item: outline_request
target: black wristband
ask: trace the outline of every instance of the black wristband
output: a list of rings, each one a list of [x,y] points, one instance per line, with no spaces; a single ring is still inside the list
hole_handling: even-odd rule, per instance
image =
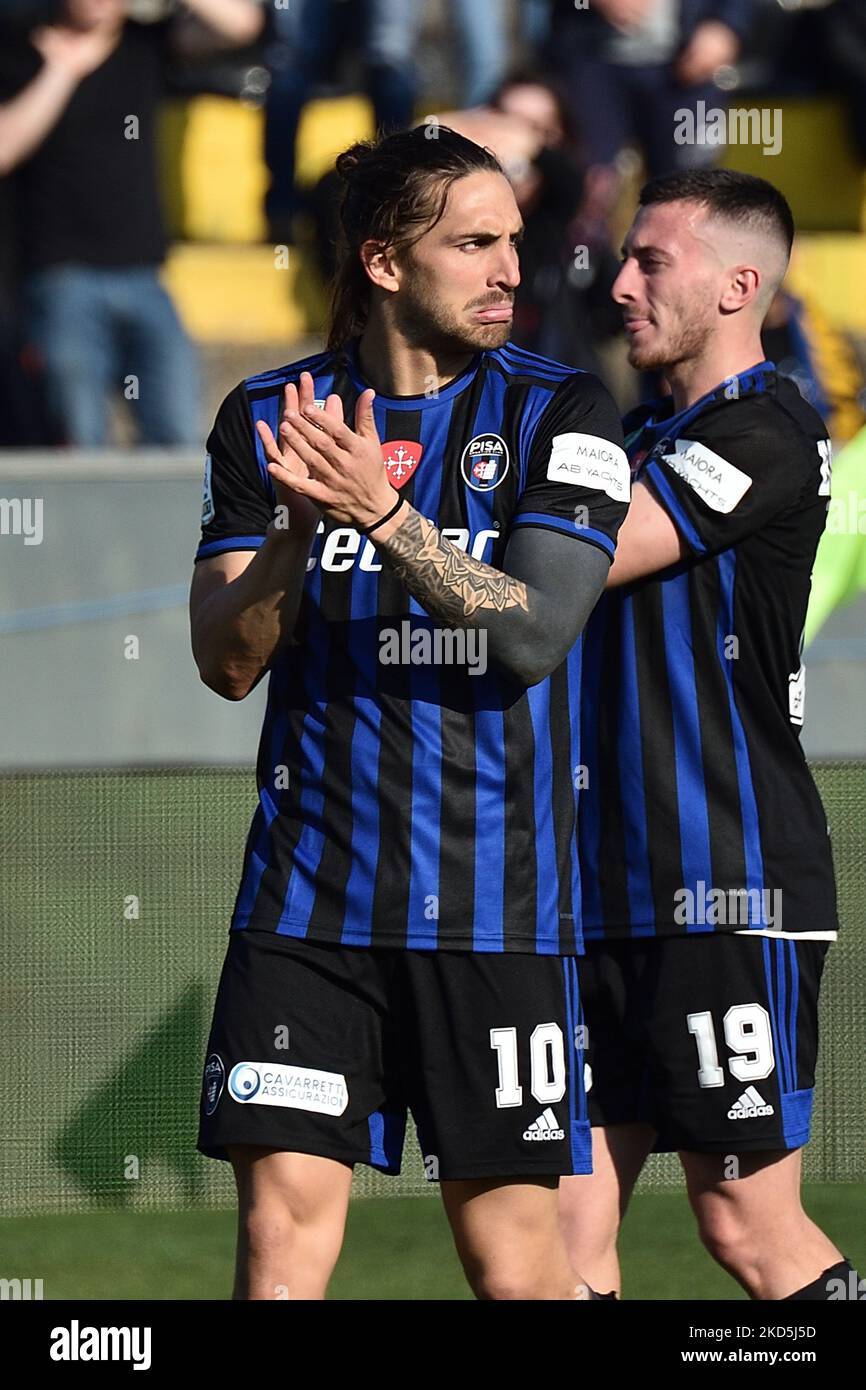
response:
[[[393,517],[406,499],[401,494],[393,507],[383,516],[376,522],[366,528],[359,528],[362,535],[368,535]]]

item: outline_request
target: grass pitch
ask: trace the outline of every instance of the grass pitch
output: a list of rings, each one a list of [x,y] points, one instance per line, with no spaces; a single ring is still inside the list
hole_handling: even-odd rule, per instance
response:
[[[227,1299],[231,1293],[235,1221],[232,1211],[142,1212],[122,1212],[6,1219],[0,1222],[3,1276],[42,1279],[45,1299]],[[464,1300],[470,1298],[439,1201],[432,1197],[359,1199],[352,1203],[343,1253],[332,1281],[331,1300]],[[623,1231],[621,1250],[626,1299],[742,1299],[746,1295],[714,1263],[699,1244],[685,1196],[680,1193],[646,1193],[635,1196]],[[810,1184],[805,1187],[805,1207],[862,1272],[866,1267],[866,1185]]]

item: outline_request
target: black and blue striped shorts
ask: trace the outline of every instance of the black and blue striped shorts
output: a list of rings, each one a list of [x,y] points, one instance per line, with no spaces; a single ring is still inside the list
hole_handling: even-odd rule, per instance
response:
[[[349,1164],[365,1163],[392,1175],[399,1173],[408,1112],[414,1117],[426,1176],[432,1180],[565,1175],[591,1171],[591,1142],[583,1081],[583,1031],[575,958],[515,953],[452,952],[339,946],[248,929],[231,932],[206,1053],[197,1148],[207,1156],[227,1160],[232,1145],[253,1145],[319,1155]]]
[[[588,1107],[592,1126],[639,1122],[651,1124],[659,1134],[655,1151],[727,1152],[796,1149],[808,1143],[818,1047],[818,996],[829,941],[774,937],[752,933],[712,933],[590,943],[580,963],[581,994],[587,1023]]]

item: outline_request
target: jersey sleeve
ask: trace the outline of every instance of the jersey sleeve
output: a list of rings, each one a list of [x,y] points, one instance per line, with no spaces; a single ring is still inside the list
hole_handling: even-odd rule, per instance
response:
[[[825,466],[822,448],[827,452],[826,471],[829,478],[829,441],[818,441],[776,416],[770,429],[751,412],[726,411],[724,420],[697,425],[691,437],[681,438],[653,452],[639,476],[652,490],[675,524],[691,556],[713,555],[733,546],[765,527],[776,517],[825,495],[822,491]]]
[[[625,517],[630,495],[630,473],[619,416],[611,395],[597,378],[587,373],[576,373],[561,384],[541,416],[531,444],[524,485],[517,503],[511,529],[528,526],[543,527],[596,545],[612,560],[614,556],[617,532]]]
[[[260,468],[252,419],[245,386],[242,382],[224,400],[218,412],[206,446],[201,538],[195,559],[199,560],[229,551],[258,549],[264,542],[267,528],[273,517],[275,500],[270,485]]]

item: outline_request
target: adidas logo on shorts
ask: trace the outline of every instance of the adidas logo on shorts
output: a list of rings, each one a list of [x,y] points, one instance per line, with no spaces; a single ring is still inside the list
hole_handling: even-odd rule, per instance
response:
[[[750,1085],[728,1111],[728,1119],[739,1119],[754,1118],[773,1115],[775,1111],[773,1106],[766,1103],[758,1091]]]
[[[559,1127],[558,1121],[552,1109],[548,1108],[523,1132],[523,1139],[527,1141],[545,1141],[562,1140],[565,1136],[564,1130]]]

